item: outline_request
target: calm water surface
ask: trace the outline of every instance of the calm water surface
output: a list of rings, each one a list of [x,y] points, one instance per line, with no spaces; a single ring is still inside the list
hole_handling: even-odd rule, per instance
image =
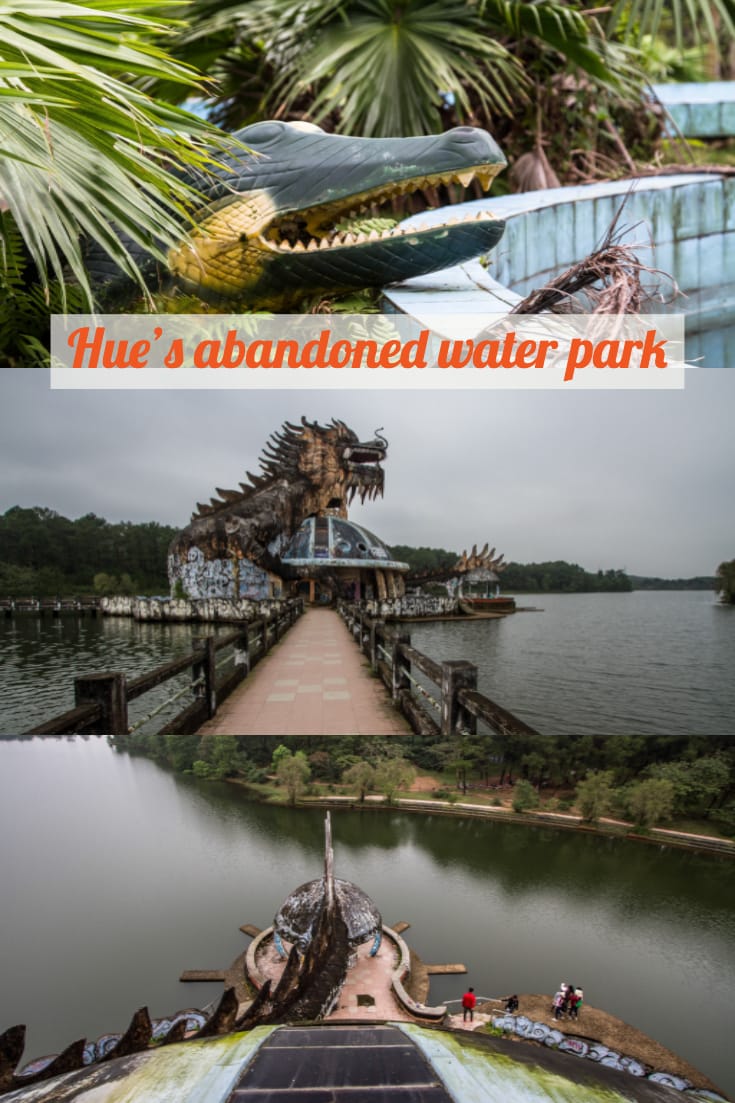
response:
[[[232,628],[200,625],[137,622],[127,618],[78,616],[66,613],[57,618],[21,613],[14,618],[0,619],[0,695],[2,702],[0,734],[15,734],[36,727],[43,721],[74,707],[73,677],[103,671],[124,671],[129,678],[151,671],[155,667],[192,651],[193,642],[197,637]],[[190,682],[190,674],[186,672],[131,703],[129,717],[132,724]],[[156,730],[189,702],[184,698],[158,715],[152,730]]]
[[[498,621],[439,622],[409,625],[414,644],[437,660],[466,659],[479,665],[480,689],[543,733],[735,734],[735,608],[719,606],[709,592],[637,592],[630,594],[520,596],[519,605],[542,607],[543,613],[524,612]],[[192,637],[210,631],[206,626],[148,624],[113,618],[40,618],[28,615],[0,621],[0,694],[3,702],[0,733],[18,733],[73,706],[73,675],[105,670],[121,670],[130,675],[142,673],[191,649]],[[131,718],[135,720],[189,677],[185,676],[132,703]]]
[[[518,605],[542,608],[543,613],[523,612],[500,620],[443,622],[410,625],[413,644],[436,660],[468,659],[478,665],[479,689],[541,732],[549,734],[735,734],[735,608],[718,605],[710,592],[636,592],[628,594],[526,595],[517,598]]]
[[[56,1051],[77,1037],[124,1029],[134,1009],[148,1003],[153,1016],[207,1003],[222,986],[180,984],[177,979],[183,969],[225,967],[247,944],[239,924],[267,925],[289,890],[320,873],[323,843],[321,812],[270,808],[247,802],[234,786],[201,784],[169,774],[151,762],[115,753],[100,739],[0,741],[0,885],[0,1030],[18,1021],[29,1024],[27,1056]],[[507,825],[367,812],[334,814],[337,871],[371,894],[387,922],[411,921],[408,939],[427,962],[463,960],[480,995],[555,990],[562,978],[582,985],[590,1002],[626,1019],[689,1059],[725,1090],[735,1095],[731,1040],[732,993],[735,989],[735,865],[723,860],[611,840]],[[455,999],[463,992],[463,978],[436,978],[432,999]]]

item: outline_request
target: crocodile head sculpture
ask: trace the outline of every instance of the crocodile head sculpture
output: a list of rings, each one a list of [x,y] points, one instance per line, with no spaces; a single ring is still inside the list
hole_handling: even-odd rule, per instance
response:
[[[177,283],[203,298],[218,301],[231,299],[273,309],[284,308],[306,296],[383,286],[453,265],[491,250],[503,234],[504,224],[485,212],[439,226],[358,233],[338,230],[340,224],[397,197],[411,195],[429,187],[456,182],[466,186],[477,177],[485,191],[506,162],[494,140],[483,130],[463,126],[435,136],[400,138],[362,138],[330,134],[311,124],[266,121],[245,128],[232,136],[253,153],[232,152],[219,157],[220,165],[212,178],[196,183],[203,200],[194,215],[194,229],[185,243],[169,252],[169,269]]]
[[[169,575],[173,585],[180,579],[188,592],[192,590],[191,576],[197,574],[196,589],[208,588],[211,596],[227,595],[238,590],[246,571],[283,570],[279,555],[306,517],[330,513],[346,518],[348,506],[356,496],[363,502],[383,494],[383,463],[389,445],[378,429],[374,439],[363,441],[343,421],[335,420],[325,426],[302,418],[300,426],[286,422],[280,431],[273,433],[261,456],[261,474],[247,472],[249,483],[241,483],[238,489],[218,489],[208,504],[198,503],[189,525],[178,534],[169,548]]]

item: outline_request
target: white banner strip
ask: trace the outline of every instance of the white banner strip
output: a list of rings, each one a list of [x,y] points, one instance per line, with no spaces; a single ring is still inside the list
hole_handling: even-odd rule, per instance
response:
[[[619,389],[684,388],[684,315],[456,315],[439,318],[434,329],[423,328],[407,315],[54,315],[51,330],[51,387],[56,389],[123,388],[333,389]]]

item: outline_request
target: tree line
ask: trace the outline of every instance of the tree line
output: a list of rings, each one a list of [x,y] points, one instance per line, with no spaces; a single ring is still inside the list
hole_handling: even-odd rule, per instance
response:
[[[362,801],[369,792],[382,793],[389,801],[410,786],[417,772],[430,773],[445,780],[434,796],[454,802],[470,790],[511,791],[514,810],[521,812],[543,805],[560,811],[575,809],[590,822],[615,813],[643,826],[680,819],[709,820],[725,832],[735,834],[735,736],[591,736],[517,736],[479,735],[440,741],[422,736],[384,738],[355,736],[332,738],[145,735],[140,732],[112,740],[118,750],[147,755],[178,772],[191,773],[205,781],[237,778],[255,787],[275,781],[283,786],[291,803],[317,785],[335,793],[338,787]]]
[[[13,506],[0,516],[0,595],[45,597],[75,593],[168,593],[166,564],[168,547],[178,529],[155,522],[110,522],[90,512],[73,521],[50,508]],[[633,579],[620,569],[588,571],[576,564],[560,560],[526,564],[510,562],[501,576],[501,588],[506,592],[535,593],[628,592],[635,588],[712,588],[716,580],[703,578],[685,580]],[[389,549],[396,559],[408,563],[412,573],[444,569],[449,576],[460,555],[448,549],[394,545]],[[724,601],[732,601],[735,594],[735,560],[719,566],[716,583]]]
[[[627,592],[633,589],[631,581],[624,570],[612,569],[590,572],[575,564],[558,560],[526,564],[510,562],[500,575],[502,591],[509,593],[516,592],[532,593],[557,592]],[[411,573],[440,570],[446,570],[449,578],[453,565],[460,559],[457,553],[441,548],[420,547],[416,548],[404,545],[393,545],[390,550],[395,559],[408,563]]]
[[[168,591],[166,567],[168,546],[178,530],[153,521],[141,523],[122,522],[111,523],[91,512],[73,521],[49,508],[15,506],[0,517],[0,593],[17,597],[32,596],[45,597],[60,594],[102,592],[155,593]]]

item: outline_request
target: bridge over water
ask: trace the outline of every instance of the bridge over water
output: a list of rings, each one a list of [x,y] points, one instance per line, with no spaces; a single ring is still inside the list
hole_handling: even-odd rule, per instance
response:
[[[200,734],[264,735],[406,735],[411,730],[406,720],[393,705],[382,682],[374,677],[339,614],[331,609],[314,607],[308,609],[244,682],[223,702],[212,719],[200,728]]]
[[[191,652],[132,678],[120,670],[74,676],[74,708],[43,722],[24,734],[37,735],[82,733],[127,736],[147,726],[160,716],[158,735],[223,734],[240,736],[403,735],[416,732],[425,736],[448,739],[458,733],[473,734],[479,722],[495,732],[508,735],[536,735],[528,725],[477,690],[477,667],[466,661],[438,662],[413,647],[405,627],[368,614],[362,604],[342,605],[339,613],[331,608],[305,607],[301,599],[288,599],[267,613],[241,622],[238,628],[196,640]],[[129,710],[130,702],[151,701],[153,705],[134,719]]]

